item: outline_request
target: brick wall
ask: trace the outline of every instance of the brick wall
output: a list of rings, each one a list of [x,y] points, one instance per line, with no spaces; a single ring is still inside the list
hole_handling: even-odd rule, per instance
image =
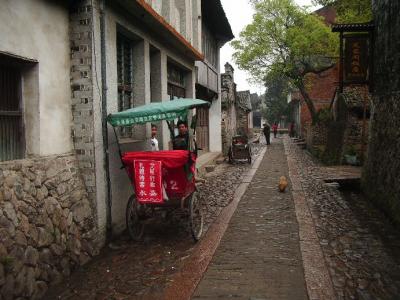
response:
[[[72,127],[72,134],[75,152],[79,163],[79,167],[82,173],[87,192],[93,208],[95,207],[96,200],[95,171],[94,136],[93,96],[93,91],[92,50],[93,14],[93,9],[89,0],[77,2],[70,12],[70,33],[71,55],[71,75],[72,103],[73,122]]]
[[[317,112],[321,109],[329,107],[330,104],[334,95],[335,91],[338,86],[339,72],[339,67],[337,63],[334,67],[318,75],[313,74],[307,75],[307,79],[310,83],[309,95],[312,100],[313,98],[314,105]],[[311,115],[305,102],[301,100],[301,134],[305,137],[307,133],[306,129],[311,122]],[[299,98],[302,99],[301,95],[297,94],[293,97],[297,99]]]
[[[374,77],[374,87],[370,135],[370,140],[367,160],[363,172],[362,186],[367,196],[385,210],[396,222],[400,225],[400,186],[399,182],[400,174],[400,72],[400,32],[397,28],[400,28],[400,1],[374,0],[373,7],[375,28]]]

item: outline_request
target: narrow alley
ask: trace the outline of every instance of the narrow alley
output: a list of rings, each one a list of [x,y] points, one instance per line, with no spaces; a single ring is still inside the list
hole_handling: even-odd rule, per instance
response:
[[[201,188],[213,203],[214,207],[203,207],[208,213],[208,224],[219,223],[218,218],[228,209],[240,182],[249,182],[232,215],[225,232],[217,245],[205,246],[213,233],[207,233],[200,244],[193,244],[180,220],[161,221],[146,229],[146,235],[143,243],[134,243],[123,237],[113,243],[102,254],[71,277],[67,282],[50,289],[44,299],[181,299],[181,295],[190,295],[194,299],[396,299],[400,289],[400,235],[378,210],[359,199],[359,194],[342,193],[336,185],[324,183],[317,163],[313,161],[307,152],[291,142],[288,137],[279,137],[264,151],[258,151],[264,157],[258,157],[255,163],[257,169],[252,172],[246,164],[219,165]],[[200,258],[208,267],[190,269],[194,272],[185,283],[175,280],[181,278],[180,272],[191,265],[199,263],[197,254],[199,246],[204,255],[210,251],[212,255],[208,258]],[[291,182],[283,194],[276,187],[281,175],[295,181],[295,187]],[[303,206],[296,199],[301,191],[305,196]],[[219,196],[212,195],[214,190],[220,190]],[[293,162],[295,162],[298,172],[293,171]],[[216,248],[215,253],[204,248]],[[203,269],[205,274],[197,273]],[[316,240],[309,239],[314,235]]]
[[[0,0],[0,300],[368,300],[400,300],[400,0]]]

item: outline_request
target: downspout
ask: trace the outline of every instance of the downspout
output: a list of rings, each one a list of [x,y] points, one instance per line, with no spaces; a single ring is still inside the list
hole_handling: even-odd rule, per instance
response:
[[[112,205],[112,196],[110,179],[109,162],[108,134],[107,119],[107,91],[106,62],[107,64],[106,55],[105,25],[105,0],[100,0],[100,22],[101,56],[101,71],[102,93],[101,97],[102,119],[102,126],[103,146],[104,156],[103,167],[105,172],[106,190],[107,188],[106,199],[106,240],[109,241],[112,236],[112,215],[111,211]]]

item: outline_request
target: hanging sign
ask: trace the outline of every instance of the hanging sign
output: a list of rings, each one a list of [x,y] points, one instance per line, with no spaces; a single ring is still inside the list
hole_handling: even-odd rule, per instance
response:
[[[369,57],[368,48],[369,48],[367,35],[360,35],[356,36],[345,36],[345,46],[344,81],[347,83],[365,83],[368,81],[369,63]]]
[[[135,160],[134,163],[135,185],[136,191],[136,196],[140,204],[141,203],[162,203],[163,201],[162,187],[161,166],[161,161],[143,160]]]

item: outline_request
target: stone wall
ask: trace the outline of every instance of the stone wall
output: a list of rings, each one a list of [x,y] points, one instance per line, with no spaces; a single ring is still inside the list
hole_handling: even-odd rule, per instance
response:
[[[236,103],[237,111],[236,109],[237,121],[237,133],[243,135],[252,136],[252,133],[250,129],[249,118],[252,109],[251,104],[250,92],[251,91],[248,90],[244,91],[238,91],[236,94]]]
[[[399,182],[400,174],[400,77],[400,54],[399,50],[400,38],[400,17],[399,13],[400,7],[400,1],[374,0],[373,5],[375,29],[374,76],[374,87],[370,134],[370,140],[367,160],[363,171],[362,186],[366,195],[386,211],[396,222],[400,225],[400,186]]]
[[[225,63],[225,73],[221,74],[221,125],[222,147],[223,154],[227,156],[230,145],[232,141],[232,137],[236,134],[236,106],[235,102],[236,94],[236,85],[234,82],[234,69],[229,63]]]
[[[45,292],[50,284],[58,283],[76,267],[85,263],[97,252],[97,247],[94,242],[96,227],[82,178],[80,177],[77,161],[73,155],[61,156],[6,162],[0,164],[0,299],[39,299]]]

